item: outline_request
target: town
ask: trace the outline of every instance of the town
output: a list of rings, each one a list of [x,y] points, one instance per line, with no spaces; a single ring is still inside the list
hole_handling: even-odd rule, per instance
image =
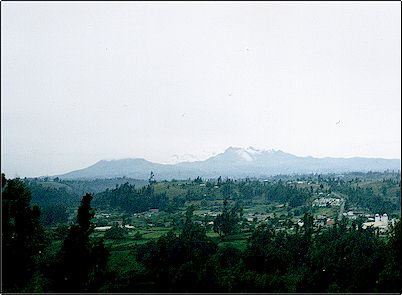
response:
[[[374,212],[367,208],[360,207],[356,204],[348,205],[348,198],[346,194],[334,191],[324,182],[304,181],[287,181],[285,185],[294,188],[308,188],[310,195],[300,206],[293,207],[287,202],[271,201],[265,197],[256,196],[246,201],[234,200],[228,195],[229,206],[241,203],[241,217],[238,221],[238,230],[236,234],[237,239],[245,244],[250,233],[259,225],[269,225],[277,231],[296,232],[304,226],[303,216],[307,213],[311,214],[313,230],[317,233],[322,229],[333,226],[343,220],[347,222],[347,228],[353,227],[373,230],[381,237],[386,237],[390,229],[400,218],[396,211],[388,212]],[[194,207],[193,217],[195,223],[206,229],[208,236],[217,238],[218,234],[214,230],[214,223],[218,215],[222,214],[223,206],[222,194],[215,198],[203,193],[208,184],[214,190],[221,191],[217,185],[211,185],[206,181],[202,183],[197,183],[186,181],[174,183],[160,183],[155,186],[159,189],[165,188],[168,192],[174,185],[189,194],[187,189],[196,187],[202,188],[201,194],[203,198],[199,200],[183,200],[182,206],[172,211],[153,208],[143,212],[129,214],[116,209],[110,210],[98,209],[94,219],[96,225],[94,235],[100,237],[113,227],[126,228],[128,237],[132,237],[137,243],[142,243],[147,240],[159,237],[171,230],[178,232],[186,209],[190,206]],[[177,191],[181,196],[185,194],[181,191]],[[261,183],[269,183],[265,181]]]

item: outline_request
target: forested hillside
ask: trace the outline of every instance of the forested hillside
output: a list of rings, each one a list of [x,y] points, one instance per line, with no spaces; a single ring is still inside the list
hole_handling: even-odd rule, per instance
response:
[[[31,181],[2,177],[2,197],[3,251],[3,270],[7,270],[2,286],[3,292],[281,292],[401,292],[400,173],[380,173],[358,173],[343,175],[307,175],[274,177],[268,180],[247,179],[239,180],[221,178],[205,180],[199,177],[185,181],[155,181],[151,176],[147,184],[138,186],[127,181],[93,194],[79,194],[81,189],[90,185],[80,181],[75,186],[67,182],[40,180]],[[382,221],[370,222],[376,213],[380,213]]]

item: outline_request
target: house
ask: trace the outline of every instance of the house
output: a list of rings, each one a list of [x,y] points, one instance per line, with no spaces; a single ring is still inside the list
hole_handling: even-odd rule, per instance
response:
[[[325,220],[321,219],[316,219],[313,221],[313,225],[316,226],[324,226],[325,224]]]
[[[94,230],[97,231],[106,231],[110,229],[111,228],[113,227],[111,226],[104,226],[102,227],[95,227]]]
[[[113,221],[112,224],[112,225],[119,226],[121,227],[123,222],[120,220],[115,220],[117,221]]]

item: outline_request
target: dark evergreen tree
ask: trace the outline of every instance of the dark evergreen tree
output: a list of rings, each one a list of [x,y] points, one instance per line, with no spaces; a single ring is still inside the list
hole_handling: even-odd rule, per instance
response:
[[[379,282],[378,291],[385,292],[389,292],[402,293],[402,273],[401,238],[401,222],[399,219],[394,226],[392,226],[388,242],[386,247],[387,259],[386,263],[383,269],[380,274]]]
[[[51,206],[42,207],[41,210],[41,222],[46,226],[51,226],[59,224],[66,224],[68,220],[68,215],[66,211],[67,208],[62,206],[55,205],[51,205]]]
[[[150,176],[148,181],[150,186],[151,185],[152,185],[156,183],[156,180],[154,179],[154,175],[153,171],[151,171]]]
[[[35,264],[36,258],[42,255],[46,241],[43,228],[40,223],[40,209],[36,206],[31,207],[31,193],[25,184],[19,179],[8,179],[8,181],[2,173],[2,271],[2,284],[2,291],[7,292],[22,292],[37,269]]]
[[[59,260],[56,264],[53,271],[53,287],[51,291],[62,292],[81,292],[96,291],[100,281],[99,277],[104,273],[109,253],[105,248],[102,240],[94,241],[90,239],[90,235],[93,231],[92,219],[95,215],[95,211],[91,206],[92,195],[86,194],[82,199],[80,207],[78,209],[76,221],[70,228],[69,232],[62,245],[59,256]]]

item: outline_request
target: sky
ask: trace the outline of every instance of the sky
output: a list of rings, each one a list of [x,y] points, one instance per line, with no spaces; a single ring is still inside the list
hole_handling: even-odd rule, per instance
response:
[[[142,158],[159,163],[173,163],[185,159],[202,160],[221,152],[230,146],[280,150],[300,156],[365,157],[401,158],[401,2],[70,2],[1,2],[1,170],[9,177],[26,177],[59,174],[86,167],[102,159]]]

